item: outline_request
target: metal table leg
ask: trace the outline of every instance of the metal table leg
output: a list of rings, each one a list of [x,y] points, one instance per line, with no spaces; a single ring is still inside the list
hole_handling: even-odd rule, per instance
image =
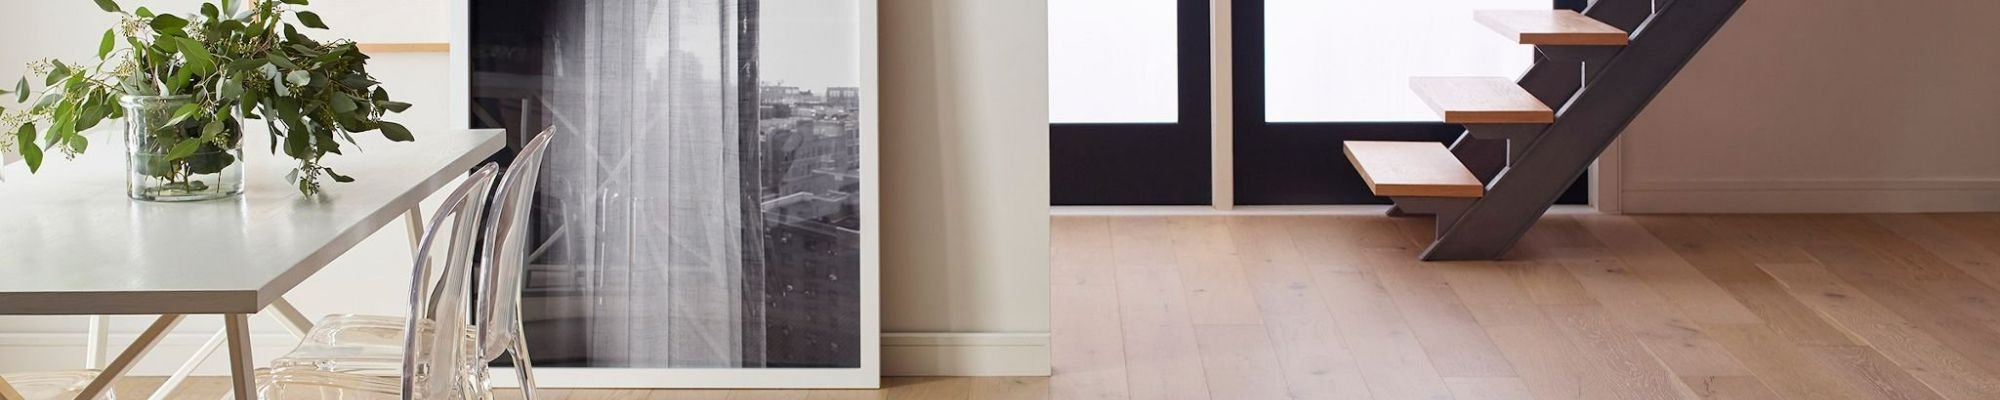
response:
[[[237,400],[253,400],[256,396],[255,367],[251,349],[252,345],[249,335],[249,314],[225,314],[225,328],[228,343],[232,383],[231,387]]]
[[[0,378],[0,400],[25,400],[25,397],[22,395],[3,378]]]
[[[148,400],[164,400],[170,398],[172,394],[194,371],[198,366],[204,362],[227,341],[227,328],[216,332],[196,353],[169,377],[151,396]],[[289,302],[280,297],[266,309],[271,316],[297,338],[303,340],[315,325],[309,320]]]
[[[103,368],[108,359],[108,346],[111,317],[107,315],[96,315],[89,318],[84,369],[96,369]]]
[[[135,339],[133,343],[129,346],[107,365],[100,374],[79,393],[77,400],[87,400],[96,398],[131,369],[133,364],[152,350],[165,335],[182,320],[183,316],[175,313],[161,316]]]

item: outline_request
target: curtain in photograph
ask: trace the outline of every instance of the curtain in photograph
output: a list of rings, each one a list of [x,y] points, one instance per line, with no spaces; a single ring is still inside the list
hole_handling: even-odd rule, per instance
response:
[[[571,336],[538,340],[562,342],[576,354],[556,354],[555,359],[580,359],[595,367],[672,368],[761,367],[763,331],[759,289],[747,283],[762,283],[761,219],[756,211],[755,168],[756,138],[744,136],[741,100],[738,0],[588,0],[546,2],[542,71],[547,121],[576,141],[558,145],[550,155],[542,189],[544,199],[560,205],[543,222],[558,231],[543,254],[559,254],[554,272],[579,278],[570,302],[530,302],[548,308],[527,313],[569,318],[537,333]]]

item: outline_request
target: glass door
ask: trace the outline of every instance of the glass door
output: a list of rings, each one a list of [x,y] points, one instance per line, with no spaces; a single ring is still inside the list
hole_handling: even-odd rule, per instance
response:
[[[1551,6],[1550,0],[1438,0],[1412,1],[1348,0],[1234,0],[1235,132],[1236,204],[1251,205],[1298,204],[1358,204],[1386,202],[1372,195],[1340,151],[1346,140],[1430,140],[1449,143],[1465,131],[1461,126],[1444,124],[1408,87],[1409,78],[1419,76],[1520,76],[1538,57],[1531,46],[1514,44],[1473,21],[1472,12],[1478,9],[1526,9]],[[1583,0],[1557,0],[1555,6],[1581,9]],[[1573,190],[1566,200],[1582,201],[1584,191]]]
[[[1052,161],[1052,203],[1056,205],[1197,205],[1210,203],[1210,148],[1208,20],[1208,0],[1093,0],[1049,2],[1050,102]]]

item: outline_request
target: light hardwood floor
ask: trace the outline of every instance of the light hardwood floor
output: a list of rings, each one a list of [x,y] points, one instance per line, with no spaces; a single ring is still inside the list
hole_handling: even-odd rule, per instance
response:
[[[895,378],[884,391],[549,391],[550,399],[1410,399],[2000,399],[2000,246],[2000,214],[1765,216],[1614,216],[1555,212],[1544,219],[1505,262],[1421,263],[1414,258],[1431,236],[1428,220],[1373,216],[1053,217],[1053,378]],[[220,393],[221,381],[196,382],[197,399]]]
[[[1062,399],[1690,399],[2000,399],[2000,269],[2000,215],[1618,216],[1554,212],[1529,233],[1507,261],[1434,263],[1413,261],[1432,235],[1428,220],[1374,216],[1054,217],[1054,375],[1049,382],[1051,397]]]

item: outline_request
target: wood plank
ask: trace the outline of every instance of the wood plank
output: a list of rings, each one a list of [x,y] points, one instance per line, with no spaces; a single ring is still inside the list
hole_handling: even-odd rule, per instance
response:
[[[1434,142],[1346,141],[1343,147],[1345,154],[1375,195],[1382,196],[1477,198],[1483,196],[1484,185],[1442,145]]]
[[[1291,398],[1306,399],[1364,399],[1372,397],[1364,378],[1325,302],[1321,298],[1309,271],[1296,246],[1299,242],[1314,243],[1314,248],[1329,255],[1345,251],[1345,241],[1302,239],[1292,236],[1310,231],[1315,234],[1332,235],[1344,234],[1338,229],[1322,229],[1318,218],[1285,217],[1281,218],[1230,218],[1231,231],[1240,250],[1238,254],[1251,285]]]
[[[1882,261],[1870,256],[1867,252],[1849,247],[1828,246],[1807,248],[1828,272],[1898,317],[1902,318],[1919,330],[1944,343],[1975,364],[1988,371],[2000,371],[2000,347],[1992,344],[2000,342],[2000,334],[1991,323],[1992,319],[1972,317],[1966,313],[1986,312],[1975,305],[1959,304],[1952,296],[1942,296],[1937,287],[1908,282],[1868,279],[1868,270],[1876,268]]]
[[[1590,215],[1573,218],[1603,244],[1606,249],[1620,258],[1629,273],[1645,283],[1696,322],[1710,324],[1762,324],[1763,320],[1736,300],[1725,290],[1708,279],[1699,271],[1631,219],[1623,216]]]
[[[1445,378],[1447,385],[1451,388],[1456,400],[1534,400],[1535,398],[1520,378]]]
[[[1504,78],[1490,77],[1417,77],[1410,80],[1411,89],[1447,123],[1454,124],[1548,124],[1554,122],[1555,114],[1550,107],[1519,86],[1516,82]]]
[[[1698,398],[1709,400],[1777,400],[1782,398],[1772,392],[1762,381],[1753,376],[1728,376],[1726,377],[1703,377],[1683,378],[1683,383],[1693,391]]]
[[[884,378],[884,385],[888,400],[969,400],[971,396],[970,390],[971,386],[968,379],[955,377],[899,377],[897,378]]]
[[[1629,42],[1628,34],[1622,30],[1571,10],[1476,10],[1473,18],[1481,24],[1519,44],[1542,45],[1584,45],[1623,46]]]
[[[1206,325],[1195,327],[1212,399],[1277,399],[1289,397],[1284,375],[1264,327],[1260,325]]]
[[[1990,286],[2000,287],[2000,252],[1995,252],[1978,241],[1958,233],[1927,216],[1910,214],[1869,216],[1871,221],[1916,244],[1970,276]]]
[[[1431,266],[1413,261],[1415,254],[1404,252],[1379,252],[1370,257],[1378,276],[1429,356],[1441,377],[1516,377],[1513,368],[1444,279]]]
[[[975,377],[969,379],[971,386],[970,400],[1044,400],[1052,398],[1048,379],[1033,377]]]
[[[1174,262],[1174,252],[1170,228],[1166,219],[1158,217],[1113,218],[1111,225],[1117,269],[1118,292],[1125,358],[1127,390],[1131,398],[1168,399],[1207,399],[1208,389],[1197,340],[1187,309],[1185,290]]]
[[[1583,372],[1613,384],[1622,399],[1672,399],[1688,397],[1693,394],[1683,388],[1678,379],[1656,359],[1652,357],[1638,340],[1618,327],[1601,306],[1544,306],[1543,310],[1549,320],[1575,345],[1585,358],[1594,361],[1597,367]]]
[[[1051,283],[1061,285],[1100,285],[1107,286],[1115,284],[1115,266],[1109,229],[1109,219],[1102,217],[1087,217],[1063,216],[1051,218]]]
[[[1718,342],[1725,346],[1771,390],[1788,399],[1864,399],[1868,397],[1854,391],[1841,382],[1839,377],[1828,372],[1827,366],[1820,364],[1821,360],[1814,359],[1798,346],[1765,325],[1705,325],[1704,329]]]
[[[1177,259],[1176,264],[1185,287],[1191,322],[1198,325],[1208,324],[1231,325],[1262,323],[1255,299],[1239,262],[1226,219],[1213,217],[1174,217],[1169,220]]]
[[[1384,287],[1372,271],[1350,272],[1316,267],[1311,273],[1322,298],[1326,300],[1348,348],[1353,354],[1358,364],[1364,366],[1362,373],[1373,396],[1379,399],[1452,399],[1451,394]]]
[[[1123,339],[1118,287],[1114,285],[1054,285],[1052,289],[1052,302],[1059,305],[1051,316],[1051,364],[1055,373],[1049,384],[1052,394],[1062,399],[1128,399],[1126,360]]]
[[[1944,396],[1957,399],[1983,399],[2000,398],[2000,376],[1981,367],[1851,286],[1815,264],[1759,264],[1783,282],[1789,292],[1817,311],[1826,315],[1860,338],[1869,346]]]
[[[1661,217],[1635,217],[1649,231],[1672,248],[1676,255],[1687,261],[1730,294],[1737,301],[1757,315],[1766,327],[1793,342],[1805,345],[1857,345],[1856,341],[1786,293],[1777,282],[1743,254],[1737,244],[1701,225],[1698,221],[1684,217]]]
[[[1752,375],[1719,344],[1708,338],[1697,323],[1636,277],[1629,274],[1628,269],[1622,262],[1603,253],[1601,249],[1571,249],[1562,263],[1604,307],[1603,308],[1674,374],[1682,378],[1748,376]]]

